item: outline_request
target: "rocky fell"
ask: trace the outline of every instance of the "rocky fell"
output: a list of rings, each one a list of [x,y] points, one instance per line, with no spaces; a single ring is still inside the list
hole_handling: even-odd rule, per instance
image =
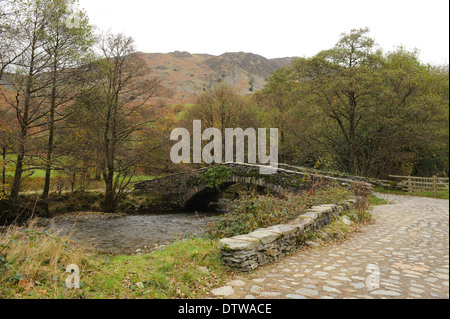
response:
[[[264,87],[266,78],[272,74],[275,70],[290,63],[292,58],[267,59],[259,55],[241,52],[235,53],[226,53],[220,56],[216,56],[205,54],[191,54],[187,52],[181,52],[178,51],[166,54],[156,53],[143,53],[139,52],[138,55],[144,59],[155,75],[161,80],[163,85],[172,91],[171,97],[167,102],[168,104],[187,103],[192,103],[195,99],[196,95],[206,90],[215,84],[223,82],[231,86],[236,87],[240,94],[245,95],[250,94]]]

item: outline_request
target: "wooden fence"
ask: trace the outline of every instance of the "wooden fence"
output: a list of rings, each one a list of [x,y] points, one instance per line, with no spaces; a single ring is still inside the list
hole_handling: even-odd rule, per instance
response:
[[[430,177],[420,177],[406,176],[388,175],[391,177],[400,179],[399,185],[401,185],[405,191],[412,192],[419,191],[423,191],[427,192],[428,191],[433,192],[435,196],[439,190],[445,189],[449,189],[449,178],[441,178],[436,176]]]

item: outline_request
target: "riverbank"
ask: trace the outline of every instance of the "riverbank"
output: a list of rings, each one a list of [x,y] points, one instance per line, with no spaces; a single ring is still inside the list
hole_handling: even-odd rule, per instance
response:
[[[17,202],[13,202],[6,199],[0,201],[0,225],[23,224],[35,217],[48,218],[75,213],[100,213],[104,212],[103,204],[104,200],[104,192],[100,191],[77,191],[72,193],[64,193],[62,194],[54,193],[50,195],[49,199],[43,200],[40,195],[36,193],[26,194],[21,194]],[[154,213],[159,214],[164,212],[160,210],[149,210],[143,209],[154,199],[144,196],[136,196],[132,194],[125,194],[124,198],[119,202],[117,211],[124,214],[135,215],[145,214],[148,215]],[[163,211],[170,213],[170,210]]]
[[[198,298],[204,295],[210,288],[221,284],[233,274],[221,262],[220,253],[216,246],[218,242],[199,238],[176,241],[164,249],[149,254],[109,256],[92,252],[89,247],[73,243],[68,237],[53,235],[33,223],[27,226],[26,230],[11,226],[0,238],[0,298],[29,299],[135,299],[146,298],[153,299]],[[76,264],[80,269],[80,289],[67,289],[65,281],[70,274],[65,272],[68,264]]]

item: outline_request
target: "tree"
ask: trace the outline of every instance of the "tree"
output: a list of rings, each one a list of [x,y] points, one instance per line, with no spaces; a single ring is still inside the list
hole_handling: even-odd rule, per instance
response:
[[[90,138],[98,166],[104,179],[106,191],[103,209],[107,212],[114,212],[120,199],[122,198],[124,190],[130,181],[143,155],[140,151],[139,144],[146,138],[150,125],[155,119],[155,112],[150,99],[164,93],[158,79],[152,76],[149,68],[145,67],[145,63],[135,52],[133,39],[122,34],[114,34],[108,33],[101,38],[100,44],[101,56],[95,64],[96,86],[93,91],[95,95],[95,99],[78,99],[79,104],[86,109],[85,114],[92,114],[86,118],[91,127],[90,131],[94,134]]]
[[[89,52],[94,42],[94,40],[88,20],[86,16],[83,12],[78,12],[78,18],[76,26],[66,24],[75,8],[71,0],[52,0],[52,9],[48,14],[48,22],[45,33],[46,42],[44,48],[50,62],[47,74],[49,79],[50,84],[46,93],[48,97],[46,101],[49,109],[47,121],[48,130],[47,149],[45,161],[45,169],[46,173],[42,198],[46,199],[49,197],[52,162],[54,154],[55,135],[56,123],[64,118],[60,115],[57,119],[57,112],[60,107],[73,100],[77,94],[82,91],[83,84],[81,78],[77,73],[83,71],[82,66],[88,62],[90,56]]]
[[[388,170],[404,163],[409,163],[414,156],[414,145],[432,126],[431,117],[438,109],[438,103],[427,85],[429,74],[429,67],[420,63],[416,52],[408,52],[401,48],[385,55],[375,47],[375,41],[368,36],[369,29],[359,29],[343,35],[333,49],[323,51],[312,57],[298,59],[292,64],[291,71],[296,84],[297,96],[304,103],[312,105],[321,110],[326,117],[322,122],[323,128],[321,142],[333,151],[339,169],[356,174],[369,175],[378,177]]]
[[[258,107],[259,119],[261,127],[274,127],[279,129],[280,137],[280,161],[284,163],[303,164],[309,161],[314,147],[309,142],[311,138],[306,139],[303,137],[313,135],[314,130],[313,125],[318,119],[318,115],[316,111],[307,104],[302,101],[296,90],[297,84],[291,69],[288,65],[277,70],[269,77],[263,90],[255,93],[254,99]]]
[[[245,99],[239,95],[235,89],[224,84],[218,84],[210,89],[198,96],[194,106],[188,109],[185,118],[185,123],[188,127],[192,126],[192,120],[196,119],[202,121],[202,129],[211,128],[217,128],[222,132],[222,136],[225,136],[225,128],[244,127],[251,127],[253,114],[250,110],[250,106]]]
[[[435,86],[432,82],[433,76],[428,65],[424,65],[419,61],[417,52],[409,52],[400,47],[396,50],[385,55],[382,67],[378,73],[379,81],[379,87],[374,87],[371,93],[371,97],[373,105],[364,115],[358,135],[362,144],[357,155],[361,172],[366,175],[381,176],[398,172],[405,175],[413,174],[417,163],[417,157],[421,153],[420,149],[426,145],[435,144],[431,141],[437,139],[442,140],[435,132],[438,127],[445,127],[444,123],[437,121],[442,115],[442,101],[440,96],[434,92]]]
[[[220,130],[224,139],[225,135],[225,128],[242,128],[255,127],[256,119],[255,114],[251,108],[251,104],[243,97],[239,95],[235,89],[225,84],[218,84],[197,97],[195,105],[189,108],[186,113],[182,122],[186,127],[192,127],[192,120],[202,120],[202,130],[209,128],[216,128]]]
[[[428,130],[419,138],[417,143],[413,146],[414,158],[413,160],[414,166],[412,173],[418,176],[425,176],[440,175],[448,177],[449,171],[449,127],[448,123],[449,117],[449,69],[448,65],[442,65],[438,66],[431,66],[427,73],[427,77],[423,84],[428,88],[426,99],[436,105],[436,106],[428,121]]]
[[[248,128],[255,128],[257,123],[256,114],[248,100],[244,97],[240,96],[234,88],[222,83],[214,86],[198,96],[194,105],[188,109],[180,125],[187,128],[192,128],[194,120],[200,120],[202,125],[202,131],[209,128],[215,128],[220,131],[222,139],[222,154],[225,154],[226,144],[226,129],[240,128],[244,130]],[[202,160],[198,158],[193,160],[199,162]],[[203,141],[204,145],[208,142]]]
[[[9,105],[15,112],[19,129],[17,145],[17,157],[14,178],[11,189],[10,199],[17,200],[24,169],[24,164],[27,148],[29,144],[30,135],[35,135],[39,132],[40,120],[46,116],[47,112],[44,107],[44,102],[45,98],[42,93],[49,85],[45,72],[49,65],[49,61],[44,48],[46,41],[44,32],[47,21],[47,15],[49,11],[49,2],[41,0],[23,0],[19,1],[15,1],[15,21],[19,21],[17,28],[14,46],[22,53],[17,58],[14,63],[14,73],[9,74],[6,80],[15,93],[13,99],[3,93],[3,97]]]
[[[26,157],[31,154],[35,156],[46,152],[45,159],[43,165],[46,173],[43,197],[48,199],[54,149],[54,143],[56,123],[63,119],[62,112],[57,110],[72,100],[74,96],[80,92],[80,88],[83,84],[80,67],[83,63],[93,43],[93,38],[86,14],[79,12],[76,24],[67,24],[74,9],[74,0],[7,0],[6,12],[8,17],[3,38],[8,40],[8,50],[0,52],[2,60],[2,71],[8,67],[12,70],[4,76],[9,88],[15,92],[13,97],[9,96],[3,92],[3,96],[9,106],[15,110],[19,133],[16,149],[17,157],[15,173],[11,191],[10,198],[16,200],[19,193]],[[46,151],[38,140],[42,140],[47,135]]]
[[[147,175],[153,175],[161,173],[166,174],[180,171],[180,165],[175,164],[171,161],[170,154],[172,144],[170,137],[172,130],[180,126],[180,122],[178,117],[181,117],[180,110],[185,110],[185,106],[178,105],[171,108],[158,108],[164,112],[160,115],[156,116],[155,121],[151,127],[151,136],[147,137],[140,146],[145,150],[141,165]]]
[[[338,124],[341,134],[336,137],[330,136],[334,143],[340,145],[340,150],[346,154],[344,165],[348,171],[357,174],[358,168],[356,154],[360,145],[358,146],[356,133],[361,123],[361,116],[371,105],[368,98],[371,90],[369,86],[373,83],[370,78],[370,72],[377,68],[377,54],[373,51],[374,41],[366,36],[368,29],[352,30],[350,34],[343,34],[340,40],[333,49],[321,52],[311,59],[299,59],[293,64],[298,76],[298,82],[304,85],[299,87],[307,92],[313,98],[313,102],[317,105],[332,119]],[[341,135],[345,140],[340,140]]]

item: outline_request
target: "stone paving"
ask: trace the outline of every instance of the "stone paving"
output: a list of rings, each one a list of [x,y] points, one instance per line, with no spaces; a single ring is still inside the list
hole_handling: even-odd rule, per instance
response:
[[[350,238],[338,244],[311,248],[304,248],[276,263],[259,268],[246,275],[239,275],[225,286],[211,292],[216,298],[237,299],[374,299],[380,298],[413,299],[426,299],[449,298],[449,201],[427,198],[380,194],[376,196],[388,200],[390,204],[373,207],[374,224],[363,226],[363,232],[353,234]]]

